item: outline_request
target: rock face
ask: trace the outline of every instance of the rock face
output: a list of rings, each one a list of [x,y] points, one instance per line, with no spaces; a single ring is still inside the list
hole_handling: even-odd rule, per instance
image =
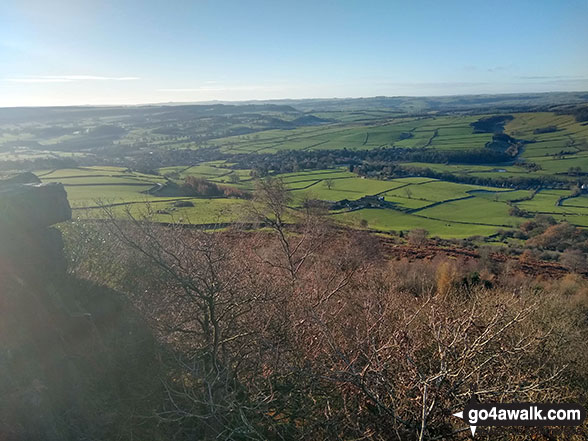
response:
[[[30,229],[45,228],[57,223],[71,219],[71,209],[63,185],[55,183],[43,184],[35,182],[29,183],[21,183],[8,181],[0,181],[0,228]],[[31,174],[31,180],[37,176]]]
[[[71,211],[62,185],[43,185],[33,174],[23,174],[0,184],[0,441],[39,441],[137,439],[164,439],[149,433],[138,434],[129,421],[139,414],[147,414],[157,406],[145,400],[145,390],[156,391],[159,386],[144,388],[153,379],[161,378],[155,356],[156,347],[149,330],[118,293],[67,274],[62,239],[59,229],[50,226],[71,218]]]
[[[21,277],[31,274],[31,271],[54,272],[64,272],[65,266],[61,233],[49,226],[71,219],[71,211],[65,190],[61,184],[41,184],[39,180],[34,174],[26,173],[0,182],[0,277],[8,278]]]

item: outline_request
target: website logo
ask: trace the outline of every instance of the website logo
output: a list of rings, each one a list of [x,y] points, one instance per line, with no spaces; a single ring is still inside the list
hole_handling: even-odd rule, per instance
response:
[[[581,405],[574,403],[480,403],[474,397],[466,406],[464,410],[453,415],[464,420],[470,427],[473,437],[478,426],[580,426],[586,418],[586,409]]]

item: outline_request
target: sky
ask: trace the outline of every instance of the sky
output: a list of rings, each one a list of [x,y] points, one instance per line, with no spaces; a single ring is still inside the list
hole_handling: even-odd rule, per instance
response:
[[[588,90],[588,0],[433,0],[311,0],[0,0],[0,106],[96,105],[299,98],[444,95]]]

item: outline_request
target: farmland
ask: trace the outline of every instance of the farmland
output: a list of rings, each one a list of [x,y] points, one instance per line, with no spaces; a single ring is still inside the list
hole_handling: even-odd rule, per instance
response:
[[[446,150],[454,150],[476,148],[481,148],[492,138],[490,133],[473,134],[470,124],[478,119],[478,117],[453,117],[421,118],[400,118],[369,123],[334,124],[326,128],[320,127],[293,129],[287,132],[280,130],[267,131],[253,136],[246,135],[215,139],[213,145],[228,153],[271,153],[282,150],[371,149],[381,147],[423,148],[428,147]]]
[[[424,228],[432,234],[444,237],[467,237],[477,235],[491,235],[502,229],[515,228],[522,219],[508,215],[511,204],[532,213],[550,214],[559,219],[566,219],[574,224],[585,226],[588,218],[588,197],[581,196],[565,200],[561,207],[557,205],[559,198],[571,195],[567,190],[546,190],[535,193],[528,191],[476,186],[416,177],[387,180],[363,179],[344,169],[325,169],[277,175],[283,181],[291,196],[291,208],[298,211],[307,199],[318,199],[326,201],[357,200],[366,196],[382,196],[383,200],[393,205],[393,208],[368,208],[333,212],[333,218],[347,225],[384,231],[408,231],[415,228]],[[246,210],[247,201],[226,198],[160,197],[147,192],[164,181],[161,176],[126,172],[122,169],[89,167],[81,169],[63,169],[42,175],[43,182],[60,182],[64,184],[76,217],[100,217],[104,215],[98,207],[102,205],[114,205],[114,212],[122,215],[127,208],[136,216],[150,212],[155,220],[166,222],[178,222],[198,224],[211,224],[247,221]],[[219,175],[213,165],[205,164],[182,172],[214,181]],[[244,178],[235,185],[253,190],[253,178]],[[191,201],[192,207],[174,207],[178,200]],[[510,201],[522,200],[514,204]]]
[[[404,108],[361,108],[335,111],[329,102],[314,103],[312,109],[303,101],[292,104],[261,104],[238,106],[184,106],[153,108],[87,110],[66,122],[60,113],[24,123],[16,116],[0,125],[0,165],[3,169],[22,168],[34,171],[45,182],[63,182],[76,216],[103,217],[99,206],[111,206],[115,214],[150,212],[154,220],[210,225],[245,221],[257,178],[272,177],[281,180],[288,192],[292,213],[301,210],[309,200],[318,200],[338,207],[328,214],[342,224],[385,232],[421,228],[442,237],[490,236],[501,230],[516,228],[528,218],[540,213],[581,226],[588,226],[588,197],[579,190],[588,171],[588,124],[563,111],[524,111],[495,113],[492,108],[458,111],[411,113]],[[186,180],[209,183],[216,194],[186,193]]]

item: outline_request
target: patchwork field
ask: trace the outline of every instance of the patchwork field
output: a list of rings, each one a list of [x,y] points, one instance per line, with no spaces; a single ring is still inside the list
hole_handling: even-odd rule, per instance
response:
[[[423,217],[392,210],[367,209],[360,212],[354,212],[335,215],[335,218],[356,228],[362,228],[362,220],[367,221],[368,227],[383,231],[392,231],[397,232],[404,231],[408,231],[419,228],[425,229],[434,236],[444,237],[461,238],[469,237],[477,235],[486,236],[496,233],[499,228],[494,226],[488,226],[465,223],[457,223]]]
[[[227,153],[273,153],[280,150],[370,149],[379,147],[432,148],[447,150],[482,148],[492,137],[490,133],[474,133],[470,124],[478,120],[479,116],[397,118],[361,124],[353,123],[343,124],[339,123],[318,127],[307,127],[290,130],[270,130],[252,135],[242,135],[216,139],[210,143]]]
[[[9,164],[24,164],[45,182],[63,182],[76,215],[100,217],[99,205],[111,205],[118,214],[129,208],[133,214],[149,209],[157,220],[199,224],[226,223],[244,220],[256,183],[255,176],[273,176],[282,180],[291,197],[291,210],[298,210],[309,200],[320,200],[335,208],[329,212],[334,219],[350,225],[384,231],[403,231],[425,227],[433,236],[458,237],[493,234],[501,229],[514,228],[539,212],[582,226],[588,226],[588,196],[579,189],[588,182],[588,122],[578,122],[572,114],[549,112],[492,113],[491,109],[448,111],[408,107],[404,112],[383,108],[339,108],[340,102],[316,110],[311,103],[299,110],[291,105],[203,106],[94,110],[79,114],[75,122],[63,123],[65,116],[40,114],[39,121],[30,121],[30,115],[0,124],[0,163],[7,174],[11,171]],[[186,182],[210,185],[214,193],[192,192],[186,190]],[[367,196],[377,203],[357,202]],[[101,162],[120,166],[92,166]]]
[[[488,236],[502,229],[515,228],[525,219],[509,215],[512,205],[533,214],[540,213],[552,215],[580,226],[588,226],[588,195],[561,200],[571,195],[570,190],[543,190],[538,192],[462,184],[423,177],[412,177],[383,180],[363,178],[342,168],[334,168],[276,175],[283,181],[291,196],[291,208],[296,211],[308,198],[332,202],[344,200],[355,201],[366,196],[379,196],[387,204],[385,208],[356,207],[336,211],[331,214],[337,221],[360,228],[368,228],[383,231],[407,231],[417,228],[424,228],[433,236],[450,237]],[[233,170],[230,165],[219,161],[190,167],[168,167],[159,170],[160,175],[136,173],[118,167],[89,167],[38,172],[44,182],[60,182],[64,184],[76,216],[102,217],[104,213],[97,207],[112,204],[114,212],[122,216],[126,210],[136,215],[150,213],[155,220],[165,222],[178,222],[198,224],[222,224],[249,220],[247,206],[252,202],[233,198],[161,197],[148,192],[168,181],[180,183],[186,176],[194,176],[225,185],[231,185],[250,190],[254,188],[254,181],[247,170]],[[191,207],[175,207],[177,201],[190,201]],[[234,173],[239,179],[228,179]]]

